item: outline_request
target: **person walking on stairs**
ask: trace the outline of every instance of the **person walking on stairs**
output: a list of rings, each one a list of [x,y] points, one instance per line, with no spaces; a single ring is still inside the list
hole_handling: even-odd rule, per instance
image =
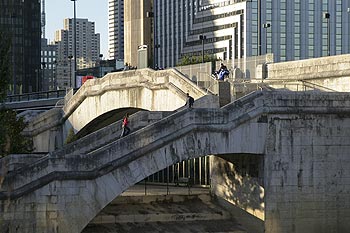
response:
[[[187,93],[187,98],[185,106],[188,105],[188,108],[192,108],[194,103],[194,98],[189,95],[189,93]]]
[[[126,113],[123,119],[122,124],[122,132],[120,138],[121,138],[129,134],[131,130],[130,129],[128,126],[129,122],[128,117],[128,113]]]

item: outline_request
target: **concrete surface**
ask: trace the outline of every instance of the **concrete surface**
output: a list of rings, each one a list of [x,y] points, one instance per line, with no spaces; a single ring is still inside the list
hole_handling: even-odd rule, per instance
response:
[[[32,233],[79,232],[106,206],[127,189],[152,174],[178,162],[206,155],[245,155],[252,154],[263,158],[262,182],[257,182],[245,169],[236,174],[232,169],[233,165],[222,165],[212,178],[212,193],[247,211],[254,206],[252,214],[264,213],[265,229],[268,233],[290,232],[307,233],[344,233],[350,228],[350,169],[350,159],[348,155],[350,144],[350,99],[348,93],[331,93],[255,92],[220,109],[196,108],[177,112],[111,143],[102,146],[90,143],[87,149],[74,144],[67,152],[57,151],[34,163],[8,173],[1,170],[3,179],[0,195],[2,210],[0,217],[1,231]],[[249,188],[255,192],[248,192]]]
[[[208,188],[192,188],[192,194],[188,196],[188,188],[182,187],[151,185],[148,186],[149,194],[145,195],[143,183],[132,187],[115,200],[100,212],[98,216],[83,230],[83,233],[94,233],[96,232],[103,233],[107,232],[112,233],[122,232],[135,233],[169,233],[173,232],[198,233],[212,232],[213,233],[246,233],[243,227],[232,218],[228,212],[214,203],[210,197]],[[165,195],[168,190],[174,194]]]

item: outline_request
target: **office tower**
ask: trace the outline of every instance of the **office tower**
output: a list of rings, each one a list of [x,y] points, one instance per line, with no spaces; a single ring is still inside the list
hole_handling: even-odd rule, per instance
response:
[[[74,23],[74,19],[64,19],[64,28],[55,32],[55,37],[54,41],[57,46],[57,75],[57,84],[60,89],[64,88],[73,87],[75,86],[74,73],[75,75],[74,66]],[[99,60],[100,48],[100,34],[95,32],[95,23],[87,20],[89,19],[78,19],[77,17],[76,22],[77,25],[76,30],[76,36],[77,34],[76,42],[77,60],[76,58],[77,65],[77,69],[82,69],[92,67],[96,65]]]
[[[42,90],[45,91],[56,90],[57,86],[56,79],[56,57],[57,45],[53,44],[48,44],[48,40],[45,37],[45,28],[46,24],[45,9],[45,0],[41,0],[41,29],[42,33],[41,44],[41,68],[40,73]]]
[[[56,90],[57,88],[56,75],[56,67],[57,63],[56,58],[57,45],[53,44],[48,44],[48,42],[46,38],[42,38],[41,41],[41,74],[42,90],[45,91]]]
[[[185,56],[200,56],[203,52],[208,55],[213,55],[221,59],[235,59],[272,53],[276,62],[312,58],[330,55],[349,53],[350,17],[350,1],[334,0],[317,1],[313,0],[294,0],[290,1],[284,0],[277,1],[267,0],[183,0],[179,1],[163,0],[154,0],[154,34],[153,47],[155,54],[155,59],[159,60],[159,66],[174,66]]]
[[[260,31],[257,29],[252,30],[250,41],[254,42],[260,33],[261,46],[262,55],[267,51],[274,54],[276,61],[286,61],[303,59],[320,57],[330,55],[335,55],[349,53],[350,49],[349,44],[350,34],[350,15],[348,10],[350,6],[350,1],[334,0],[325,0],[321,1],[311,0],[298,0],[290,1],[282,0],[277,2],[270,0],[265,0],[258,4],[249,4],[252,14],[250,14],[250,25],[255,25],[259,21],[253,19],[253,15],[260,16]],[[259,53],[256,47],[255,47],[250,49],[248,54],[255,55]],[[264,27],[267,23],[270,27]]]
[[[119,60],[123,60],[124,58],[124,0],[109,0],[108,5],[109,20],[108,31],[108,38],[109,42],[108,46],[109,54],[109,58]]]
[[[152,35],[151,24],[153,15],[148,13],[152,12],[152,0],[129,0],[124,2],[124,62],[129,64],[131,66],[138,66],[138,48],[143,45],[147,45],[151,48],[152,42]],[[152,50],[150,49],[147,51],[149,52],[148,57],[151,58]]]
[[[36,0],[2,0],[0,8],[0,29],[10,41],[11,47],[11,58],[10,56],[11,61],[12,77],[10,78],[11,90],[12,94],[26,93],[41,90],[39,72],[40,74],[40,37],[41,33],[40,14],[40,1]]]

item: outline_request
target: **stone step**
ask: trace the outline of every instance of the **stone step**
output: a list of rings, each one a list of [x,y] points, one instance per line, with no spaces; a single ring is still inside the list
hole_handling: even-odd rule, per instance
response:
[[[179,233],[177,232],[186,233],[249,233],[241,227],[238,223],[233,220],[208,220],[206,221],[196,221],[174,222],[158,222],[136,223],[121,223],[105,224],[101,225],[97,224],[91,224],[81,233],[117,233],[121,232],[136,233]]]
[[[163,194],[166,187],[153,186],[149,190],[150,195],[144,195],[143,186],[135,186],[124,193],[113,201],[96,216],[83,231],[83,233],[115,233],[119,232],[138,233],[171,233],[175,232],[188,233],[247,233],[244,229],[231,214],[217,204],[210,195],[207,189],[197,188],[192,188],[192,195],[186,195],[188,189],[177,187],[177,190],[172,190],[172,192],[179,192],[179,193],[168,195]]]
[[[117,198],[109,205],[100,212],[99,215],[94,218],[91,223],[98,224],[136,222],[161,222],[184,221],[192,221],[215,220],[229,219],[230,215],[225,211],[213,204],[209,194],[198,194],[196,195],[161,195],[139,196],[121,196]]]
[[[218,220],[227,220],[231,217],[229,214],[222,212],[224,213],[179,213],[171,214],[173,213],[168,214],[162,213],[144,214],[140,213],[141,214],[123,215],[103,214],[99,215],[92,220],[91,223],[94,224],[120,223],[129,223],[152,222],[173,222],[195,221]]]

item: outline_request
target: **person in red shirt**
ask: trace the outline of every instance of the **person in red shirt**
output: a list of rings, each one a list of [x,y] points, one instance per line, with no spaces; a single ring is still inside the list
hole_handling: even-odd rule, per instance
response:
[[[129,122],[128,118],[128,114],[126,113],[123,119],[122,124],[122,132],[120,138],[125,136],[129,134],[131,130],[130,129],[128,126]]]

